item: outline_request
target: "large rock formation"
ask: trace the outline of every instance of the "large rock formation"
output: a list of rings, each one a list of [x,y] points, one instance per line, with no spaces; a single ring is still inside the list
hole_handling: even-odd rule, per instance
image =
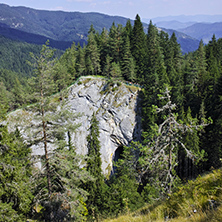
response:
[[[119,147],[119,149],[124,145],[128,145],[131,140],[140,140],[141,123],[140,110],[139,87],[131,86],[123,82],[116,82],[108,83],[105,79],[93,77],[82,77],[73,85],[69,89],[67,100],[69,106],[73,112],[82,113],[81,117],[77,119],[76,123],[81,123],[81,125],[72,136],[72,141],[76,148],[78,153],[87,154],[87,143],[86,139],[90,125],[91,117],[94,111],[99,122],[100,138],[101,147],[102,169],[105,175],[109,175],[111,173],[113,160],[117,152],[115,152]],[[44,151],[42,148],[32,145],[33,155],[43,155]],[[20,127],[24,138],[26,138],[27,134],[23,127]],[[15,116],[24,111],[19,110],[10,115]],[[30,115],[26,114],[26,119],[31,119]],[[28,132],[35,134],[35,129],[34,131]],[[20,122],[24,125],[26,121]],[[23,119],[25,115],[22,113]]]

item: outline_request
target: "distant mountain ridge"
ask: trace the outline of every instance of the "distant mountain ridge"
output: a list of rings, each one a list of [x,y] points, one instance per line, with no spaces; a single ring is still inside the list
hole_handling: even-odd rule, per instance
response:
[[[207,44],[212,38],[213,34],[215,34],[216,38],[222,38],[222,15],[195,15],[191,16],[182,15],[178,16],[170,16],[153,18],[152,20],[154,24],[158,27],[160,27],[166,29],[171,29],[176,30],[185,34],[191,37],[200,41],[202,39],[205,44]],[[148,19],[143,19],[144,22],[148,21]]]
[[[48,38],[52,47],[65,50],[66,48],[70,47],[73,42],[82,44],[86,42],[89,28],[93,24],[94,28],[100,33],[104,27],[109,30],[113,23],[125,26],[128,20],[127,18],[116,16],[111,16],[99,13],[90,12],[92,13],[71,12],[55,11],[37,10],[25,7],[12,7],[5,4],[0,4],[0,34],[8,38],[25,42],[37,44],[44,44]],[[186,35],[182,35],[178,32],[176,32],[178,42],[181,46],[183,53],[196,50],[199,44],[197,40]],[[164,30],[171,35],[173,30]],[[144,23],[145,31],[148,25]]]
[[[162,27],[166,29],[169,29],[180,30],[180,29],[188,27],[196,23],[194,22],[181,22],[174,20],[172,21],[162,21],[154,23],[157,27]]]
[[[197,23],[185,28],[181,29],[178,29],[182,32],[199,40],[203,39],[203,42],[207,44],[212,38],[213,34],[215,34],[215,36],[217,39],[222,37],[222,22],[217,22],[215,23]]]
[[[222,22],[222,14],[220,15],[184,15],[172,16],[168,16],[152,18],[151,20],[155,23],[165,21],[177,21],[182,23],[193,22],[197,23],[202,22],[213,23],[218,22]],[[147,22],[151,19],[144,18],[143,21],[146,22]]]
[[[11,7],[4,4],[0,4],[0,15],[1,23],[8,25],[8,27],[27,32],[39,35],[42,35],[55,40],[60,41],[72,41],[87,40],[87,33],[92,23],[96,30],[102,31],[103,27],[109,29],[113,23],[125,25],[128,19],[123,17],[113,16],[109,16],[104,14],[96,13],[67,12],[59,11],[54,11],[38,10],[25,7]]]

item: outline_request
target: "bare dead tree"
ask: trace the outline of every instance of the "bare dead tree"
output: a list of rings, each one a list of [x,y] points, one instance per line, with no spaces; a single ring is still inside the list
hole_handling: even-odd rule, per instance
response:
[[[177,163],[178,156],[176,151],[179,146],[183,148],[188,158],[194,161],[203,158],[204,154],[203,152],[196,152],[188,148],[183,142],[182,136],[188,132],[193,134],[194,130],[198,131],[210,124],[211,120],[201,120],[199,125],[197,123],[197,119],[193,118],[188,119],[189,123],[185,123],[185,122],[181,120],[177,120],[177,115],[175,112],[176,108],[176,104],[172,103],[170,94],[170,90],[166,87],[165,93],[159,98],[162,100],[167,100],[166,104],[160,108],[156,107],[156,113],[160,113],[162,112],[166,113],[164,121],[156,127],[155,135],[146,146],[144,158],[146,159],[146,167],[143,168],[143,173],[148,173],[146,172],[151,171],[154,173],[159,173],[164,180],[161,184],[164,184],[165,188],[169,193],[171,192],[173,183],[176,176],[173,171]]]

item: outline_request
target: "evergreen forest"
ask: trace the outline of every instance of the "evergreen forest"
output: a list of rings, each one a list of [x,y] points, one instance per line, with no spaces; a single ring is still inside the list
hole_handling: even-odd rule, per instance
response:
[[[222,147],[222,39],[216,39],[214,34],[206,46],[201,40],[197,50],[183,55],[174,32],[171,36],[163,31],[159,31],[151,20],[146,31],[137,14],[133,25],[129,20],[125,26],[113,23],[109,30],[104,28],[100,33],[96,31],[92,24],[88,32],[87,44],[83,46],[75,42],[65,51],[56,51],[50,47],[49,40],[41,47],[32,48],[29,44],[16,44],[12,51],[7,51],[7,47],[0,45],[1,51],[6,57],[1,56],[3,66],[0,70],[0,221],[44,221],[48,222],[73,221],[101,221],[108,218],[114,218],[125,213],[134,212],[147,204],[155,204],[181,190],[181,186],[205,173],[221,168]],[[124,147],[119,160],[115,163],[116,173],[107,178],[102,174],[98,121],[95,114],[92,116],[87,138],[88,154],[84,156],[77,154],[69,135],[80,127],[69,122],[78,118],[78,114],[73,113],[66,109],[66,89],[76,81],[80,76],[96,75],[107,79],[107,85],[116,80],[136,85],[140,87],[142,123],[141,141],[132,141],[128,146]],[[19,108],[24,108],[30,111],[38,113],[40,123],[38,131],[42,136],[41,142],[35,138],[24,141],[18,128],[8,130],[7,125],[7,114]],[[44,156],[38,157],[42,166],[41,170],[34,164],[37,160],[32,156],[30,147],[33,143],[44,150]],[[53,141],[55,148],[53,152],[49,152],[49,141]],[[175,213],[165,212],[167,218],[177,217]],[[51,99],[54,94],[59,95],[59,99]],[[10,59],[13,54],[16,59]],[[28,61],[23,64],[24,58]]]

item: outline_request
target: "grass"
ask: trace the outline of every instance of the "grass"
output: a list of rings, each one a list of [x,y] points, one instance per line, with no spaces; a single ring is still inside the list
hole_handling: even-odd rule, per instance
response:
[[[151,205],[144,206],[143,208],[136,211],[137,212],[128,213],[127,215],[123,215],[115,219],[108,219],[104,221],[109,222],[150,222],[161,222],[165,221],[176,222],[222,222],[222,170],[221,170],[216,170],[204,176],[200,177],[193,181],[190,181],[186,184],[178,188],[176,192],[170,195],[164,200],[158,203]]]

